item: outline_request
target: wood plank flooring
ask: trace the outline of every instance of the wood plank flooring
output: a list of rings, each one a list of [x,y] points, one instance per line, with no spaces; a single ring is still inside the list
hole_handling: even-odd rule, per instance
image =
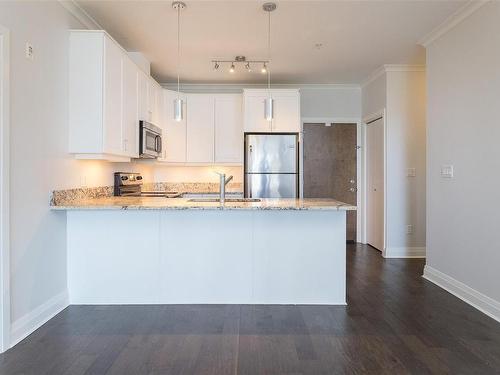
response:
[[[0,374],[173,374],[270,374],[500,374],[500,324],[429,282],[421,278],[424,261],[416,259],[402,260],[398,259],[384,260],[375,249],[361,245],[348,245],[348,306],[208,305],[130,306],[70,306],[15,347],[0,356]]]

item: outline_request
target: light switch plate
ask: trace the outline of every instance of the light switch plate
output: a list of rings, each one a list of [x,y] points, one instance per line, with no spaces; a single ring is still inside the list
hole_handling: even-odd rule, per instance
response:
[[[409,177],[416,177],[416,169],[414,168],[407,168],[406,176]]]
[[[454,169],[453,165],[442,165],[441,168],[441,173],[440,173],[442,178],[453,178],[454,176]]]

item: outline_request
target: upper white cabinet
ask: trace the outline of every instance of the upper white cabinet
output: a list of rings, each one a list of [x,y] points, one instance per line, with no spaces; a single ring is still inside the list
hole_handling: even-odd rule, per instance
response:
[[[162,89],[152,78],[144,74],[123,49],[105,31],[92,31],[78,30],[70,32],[69,85],[69,152],[74,153],[77,158],[94,159],[101,159],[113,161],[127,161],[131,158],[137,158],[139,153],[139,120],[151,121],[162,127]]]
[[[300,105],[300,92],[296,89],[271,89],[271,96],[273,100],[274,108],[272,121],[267,121],[264,116],[264,101],[269,95],[269,91],[260,89],[246,89],[244,92],[244,132],[262,132],[266,133],[271,132],[301,132]]]
[[[213,96],[205,94],[187,94],[187,152],[186,161],[192,163],[212,163],[214,160],[214,117],[215,105]]]
[[[215,96],[215,163],[243,163],[243,145],[244,141],[243,128],[242,96],[237,94],[221,94]]]
[[[138,114],[138,100],[139,96],[138,91],[138,80],[141,73],[137,69],[136,65],[129,59],[123,59],[123,68],[122,81],[123,85],[122,92],[122,137],[124,154],[130,157],[137,157],[139,150],[139,130],[138,125],[139,121]]]
[[[271,123],[265,119],[264,114],[264,100],[269,96],[266,94],[261,92],[257,92],[247,93],[245,90],[244,99],[244,130],[247,132],[271,132]]]
[[[177,92],[169,90],[163,90],[164,123],[163,130],[163,151],[160,161],[174,163],[186,163],[186,138],[187,134],[186,125],[186,115],[185,115],[183,120],[178,122],[174,120],[174,100],[178,96]],[[186,114],[186,95],[180,92],[179,97],[184,100],[184,114]]]
[[[159,161],[170,163],[180,163],[188,165],[209,164],[241,164],[243,160],[243,127],[242,94],[185,94],[163,89],[165,115],[163,145],[163,154]],[[174,100],[179,96],[184,100],[184,117],[183,121],[178,122],[173,119]]]

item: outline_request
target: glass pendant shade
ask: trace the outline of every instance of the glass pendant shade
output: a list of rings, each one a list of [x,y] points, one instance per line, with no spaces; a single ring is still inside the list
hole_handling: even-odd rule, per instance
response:
[[[173,103],[174,105],[174,120],[179,122],[182,121],[184,116],[183,111],[183,100],[179,98],[175,98]]]
[[[272,121],[273,119],[273,99],[270,97],[269,97],[265,99],[264,104],[264,109],[265,119],[268,121]]]

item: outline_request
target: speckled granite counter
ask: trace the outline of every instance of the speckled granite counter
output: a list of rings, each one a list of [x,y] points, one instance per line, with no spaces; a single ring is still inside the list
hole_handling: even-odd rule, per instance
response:
[[[99,187],[77,188],[53,191],[50,201],[51,206],[72,206],[74,201],[78,203],[84,201],[99,198],[108,198],[113,197],[113,186],[101,186]],[[163,191],[176,192],[184,194],[208,194],[219,193],[219,183],[203,183],[193,182],[181,183],[159,182],[148,182],[143,184],[142,191]],[[226,187],[226,193],[231,194],[243,194],[243,184],[231,182]]]
[[[217,202],[195,202],[182,198],[137,197],[104,197],[98,198],[77,200],[50,206],[54,210],[222,210],[321,210],[356,210],[356,207],[348,204],[331,199],[263,199],[259,202],[226,202],[223,206]]]

